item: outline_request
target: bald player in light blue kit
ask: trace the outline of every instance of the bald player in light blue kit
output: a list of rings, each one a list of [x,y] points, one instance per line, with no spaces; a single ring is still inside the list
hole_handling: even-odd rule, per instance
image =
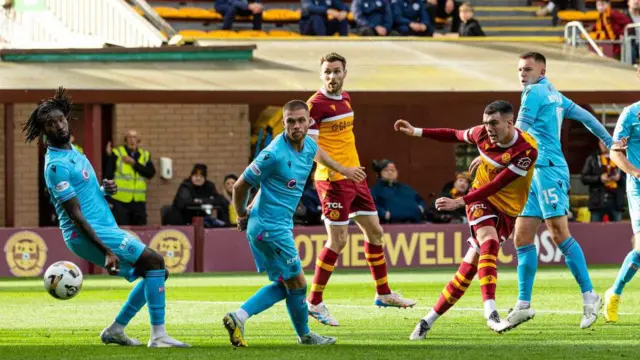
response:
[[[331,159],[307,133],[313,121],[309,115],[309,106],[302,100],[292,100],[283,106],[283,119],[285,131],[271,142],[246,169],[234,185],[232,200],[238,216],[238,229],[247,232],[247,236],[258,271],[266,272],[271,283],[261,288],[238,309],[225,315],[223,319],[223,324],[229,333],[231,344],[237,347],[246,347],[247,343],[244,334],[245,323],[249,318],[262,312],[284,299],[300,345],[330,345],[336,342],[335,338],[319,335],[309,330],[306,296],[307,286],[292,232],[293,224],[293,217],[313,165],[314,159],[336,172],[343,173],[346,169]],[[251,187],[261,187],[249,211],[246,206],[249,191]]]
[[[539,224],[544,220],[553,240],[565,257],[565,262],[579,286],[583,300],[583,316],[580,324],[580,328],[588,328],[595,322],[602,305],[602,299],[594,292],[583,251],[578,243],[569,232],[567,215],[569,210],[569,170],[561,148],[560,134],[564,117],[579,121],[605,144],[608,148],[612,148],[613,140],[604,127],[595,117],[556,90],[546,77],[546,59],[541,53],[532,52],[521,55],[518,64],[518,71],[523,91],[516,126],[532,135],[538,143],[538,159],[535,166],[534,176],[527,202],[515,225],[514,238],[518,259],[519,296],[517,304],[510,312],[506,320],[512,328],[533,318],[535,313],[531,306],[532,290],[538,263],[538,257],[534,240]]]
[[[151,335],[148,343],[148,347],[190,347],[167,334],[165,327],[165,282],[167,274],[163,257],[153,250],[147,247],[136,238],[118,227],[104,196],[116,193],[117,189],[113,181],[104,180],[101,187],[91,164],[85,156],[77,151],[70,141],[71,132],[68,121],[72,104],[64,89],[60,87],[53,97],[42,102],[32,113],[23,129],[28,143],[38,139],[46,139],[47,151],[45,157],[44,175],[47,188],[59,219],[59,224],[66,246],[79,257],[106,269],[110,275],[123,277],[130,282],[142,277],[132,290],[127,301],[111,326],[104,329],[100,336],[103,343],[108,344],[113,343],[125,346],[136,346],[141,344],[138,340],[128,337],[124,331],[129,322],[145,304],[148,306],[151,323]]]

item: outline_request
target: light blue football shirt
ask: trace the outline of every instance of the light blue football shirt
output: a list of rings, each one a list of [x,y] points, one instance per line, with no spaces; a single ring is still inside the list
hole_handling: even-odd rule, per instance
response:
[[[92,166],[86,156],[81,154],[75,149],[62,149],[49,146],[45,155],[44,175],[47,188],[59,219],[59,226],[62,231],[65,241],[69,240],[78,229],[62,206],[64,202],[74,197],[78,198],[82,213],[86,220],[97,233],[103,230],[118,228]]]
[[[309,136],[305,137],[302,150],[298,152],[293,148],[284,134],[280,134],[268,145],[244,171],[243,176],[250,185],[261,188],[249,215],[247,232],[249,236],[256,237],[263,232],[265,241],[286,234],[293,228],[293,216],[304,190],[305,184],[312,168],[318,147],[315,141]]]
[[[640,120],[637,118],[640,110],[640,102],[637,102],[624,108],[618,119],[613,136],[614,141],[618,141],[628,136],[627,151],[627,157],[629,160],[635,167],[640,168]],[[640,189],[640,180],[632,176],[627,176],[627,186],[629,190],[637,193]]]

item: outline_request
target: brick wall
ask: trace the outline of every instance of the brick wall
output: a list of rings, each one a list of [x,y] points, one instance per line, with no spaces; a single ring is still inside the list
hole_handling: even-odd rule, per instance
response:
[[[115,108],[113,136],[115,145],[122,144],[124,133],[131,128],[137,130],[142,138],[141,146],[149,150],[158,174],[149,183],[147,202],[148,222],[150,226],[160,224],[160,207],[171,204],[180,183],[188,176],[195,163],[205,163],[208,167],[208,178],[215,183],[218,191],[222,191],[224,175],[231,173],[239,174],[246,167],[249,157],[250,125],[248,117],[248,105],[225,105],[141,104],[117,104]],[[170,157],[173,162],[173,178],[169,180],[160,179],[159,157]]]
[[[15,185],[15,204],[16,208],[15,223],[16,227],[25,226],[39,226],[39,212],[38,153],[38,147],[36,143],[26,144],[22,132],[22,124],[24,124],[37,104],[15,104],[14,109],[14,153],[15,171],[14,175]]]

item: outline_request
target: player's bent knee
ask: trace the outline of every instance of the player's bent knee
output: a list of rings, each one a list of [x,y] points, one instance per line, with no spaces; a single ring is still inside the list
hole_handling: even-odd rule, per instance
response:
[[[565,217],[557,218],[551,219],[546,221],[547,228],[553,241],[557,244],[561,243],[569,237],[571,236],[568,227],[568,223]]]
[[[164,258],[159,253],[152,249],[147,247],[145,249],[135,265],[136,269],[143,273],[153,270],[166,270],[165,267]],[[167,276],[168,272],[165,276]]]
[[[285,279],[284,282],[287,288],[293,290],[303,288],[307,286],[306,279],[303,272],[301,271],[288,279]]]

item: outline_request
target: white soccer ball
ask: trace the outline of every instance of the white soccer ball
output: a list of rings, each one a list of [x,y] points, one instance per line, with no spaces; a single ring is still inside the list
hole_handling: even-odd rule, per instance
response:
[[[78,266],[71,262],[67,261],[60,261],[51,265],[46,271],[44,277],[44,285],[47,292],[56,299],[67,300],[75,297],[82,288],[83,280],[83,275]]]

